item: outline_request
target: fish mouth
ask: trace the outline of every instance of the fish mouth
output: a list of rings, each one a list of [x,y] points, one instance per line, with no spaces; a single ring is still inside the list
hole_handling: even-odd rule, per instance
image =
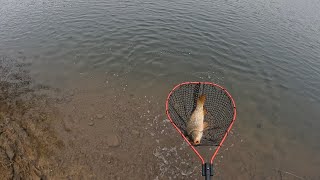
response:
[[[199,145],[200,143],[200,141],[196,140],[195,142],[194,140],[194,145]]]

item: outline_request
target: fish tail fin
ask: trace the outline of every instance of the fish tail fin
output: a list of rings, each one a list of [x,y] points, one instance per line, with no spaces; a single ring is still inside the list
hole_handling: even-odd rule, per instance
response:
[[[206,98],[207,97],[203,94],[199,97],[198,102],[198,104],[200,104],[204,105]]]

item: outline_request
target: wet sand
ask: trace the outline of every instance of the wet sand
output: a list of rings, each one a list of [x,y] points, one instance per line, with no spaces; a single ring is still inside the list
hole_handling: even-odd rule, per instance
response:
[[[70,80],[70,90],[74,95],[69,103],[61,104],[61,112],[66,113],[71,119],[67,120],[68,128],[79,132],[69,132],[76,138],[80,138],[76,149],[85,151],[92,161],[93,173],[99,179],[111,174],[115,177],[125,178],[127,172],[135,179],[202,179],[200,161],[178,134],[167,120],[164,105],[167,91],[160,92],[154,91],[147,93],[134,93],[135,86],[126,81],[127,76],[114,74],[110,75],[94,74],[81,75],[81,80]],[[237,119],[236,124],[218,155],[215,161],[215,179],[293,179],[299,177],[307,179],[318,179],[317,170],[318,164],[317,157],[311,162],[313,153],[286,138],[281,131],[277,132],[278,137],[269,137],[268,129],[276,128],[269,124],[257,125],[251,130],[241,126],[241,119]],[[106,162],[101,158],[107,154],[111,154],[119,163],[104,170],[99,168],[105,167]],[[108,136],[119,136],[119,144],[115,147],[108,145]],[[207,160],[211,157],[214,147],[199,149]],[[301,169],[301,163],[313,168]],[[62,138],[67,140],[71,136],[66,134]],[[260,129],[261,133],[256,134],[256,129]],[[287,151],[281,147],[287,146]],[[306,152],[302,155],[298,152]],[[117,173],[121,168],[121,173]],[[82,82],[78,84],[74,82]],[[96,161],[94,156],[96,153]]]

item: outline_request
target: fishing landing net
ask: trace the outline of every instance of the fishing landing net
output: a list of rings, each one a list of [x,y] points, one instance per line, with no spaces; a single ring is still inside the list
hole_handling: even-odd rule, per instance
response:
[[[166,103],[166,112],[170,121],[185,140],[202,161],[202,175],[207,177],[205,178],[210,180],[210,176],[213,176],[213,161],[222,144],[226,138],[236,118],[236,107],[233,99],[226,89],[216,84],[208,82],[187,82],[177,85],[169,94]],[[200,154],[191,143],[187,133],[187,124],[191,116],[197,105],[197,100],[202,95],[206,96],[204,107],[207,111],[204,117],[204,122],[208,122],[208,128],[203,131],[203,135],[199,145],[196,146],[218,146],[213,154],[209,163],[206,163]]]
[[[226,91],[226,90],[219,86],[211,84],[199,83],[187,83],[181,85],[174,89],[168,98],[168,107],[167,112],[173,122],[181,131],[187,138],[187,130],[186,132],[187,121],[189,120],[192,113],[195,109],[197,104],[197,100],[199,96],[203,94],[206,96],[206,100],[204,106],[207,111],[207,113],[204,118],[204,121],[209,123],[208,129],[204,131],[200,146],[218,146],[222,140],[232,122],[235,113],[234,108],[233,101]]]

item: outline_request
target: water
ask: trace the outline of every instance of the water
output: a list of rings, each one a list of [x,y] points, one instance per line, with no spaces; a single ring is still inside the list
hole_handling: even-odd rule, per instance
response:
[[[235,98],[239,113],[236,124],[240,134],[247,139],[250,145],[242,150],[249,152],[263,150],[256,155],[269,166],[278,166],[290,169],[308,168],[303,176],[315,177],[320,166],[320,144],[318,144],[320,123],[320,12],[320,2],[316,0],[301,1],[297,0],[263,1],[244,0],[192,1],[188,0],[178,1],[155,0],[143,1],[136,0],[128,1],[107,1],[97,0],[88,2],[67,0],[42,1],[16,1],[0,0],[0,52],[2,56],[25,56],[32,64],[31,74],[39,81],[62,88],[72,86],[72,82],[83,74],[94,76],[104,82],[103,74],[110,74],[124,77],[133,94],[154,96],[164,103],[166,95],[175,84],[185,81],[211,81],[225,86]],[[276,153],[275,157],[263,157],[268,152]],[[296,161],[305,162],[300,164]]]

